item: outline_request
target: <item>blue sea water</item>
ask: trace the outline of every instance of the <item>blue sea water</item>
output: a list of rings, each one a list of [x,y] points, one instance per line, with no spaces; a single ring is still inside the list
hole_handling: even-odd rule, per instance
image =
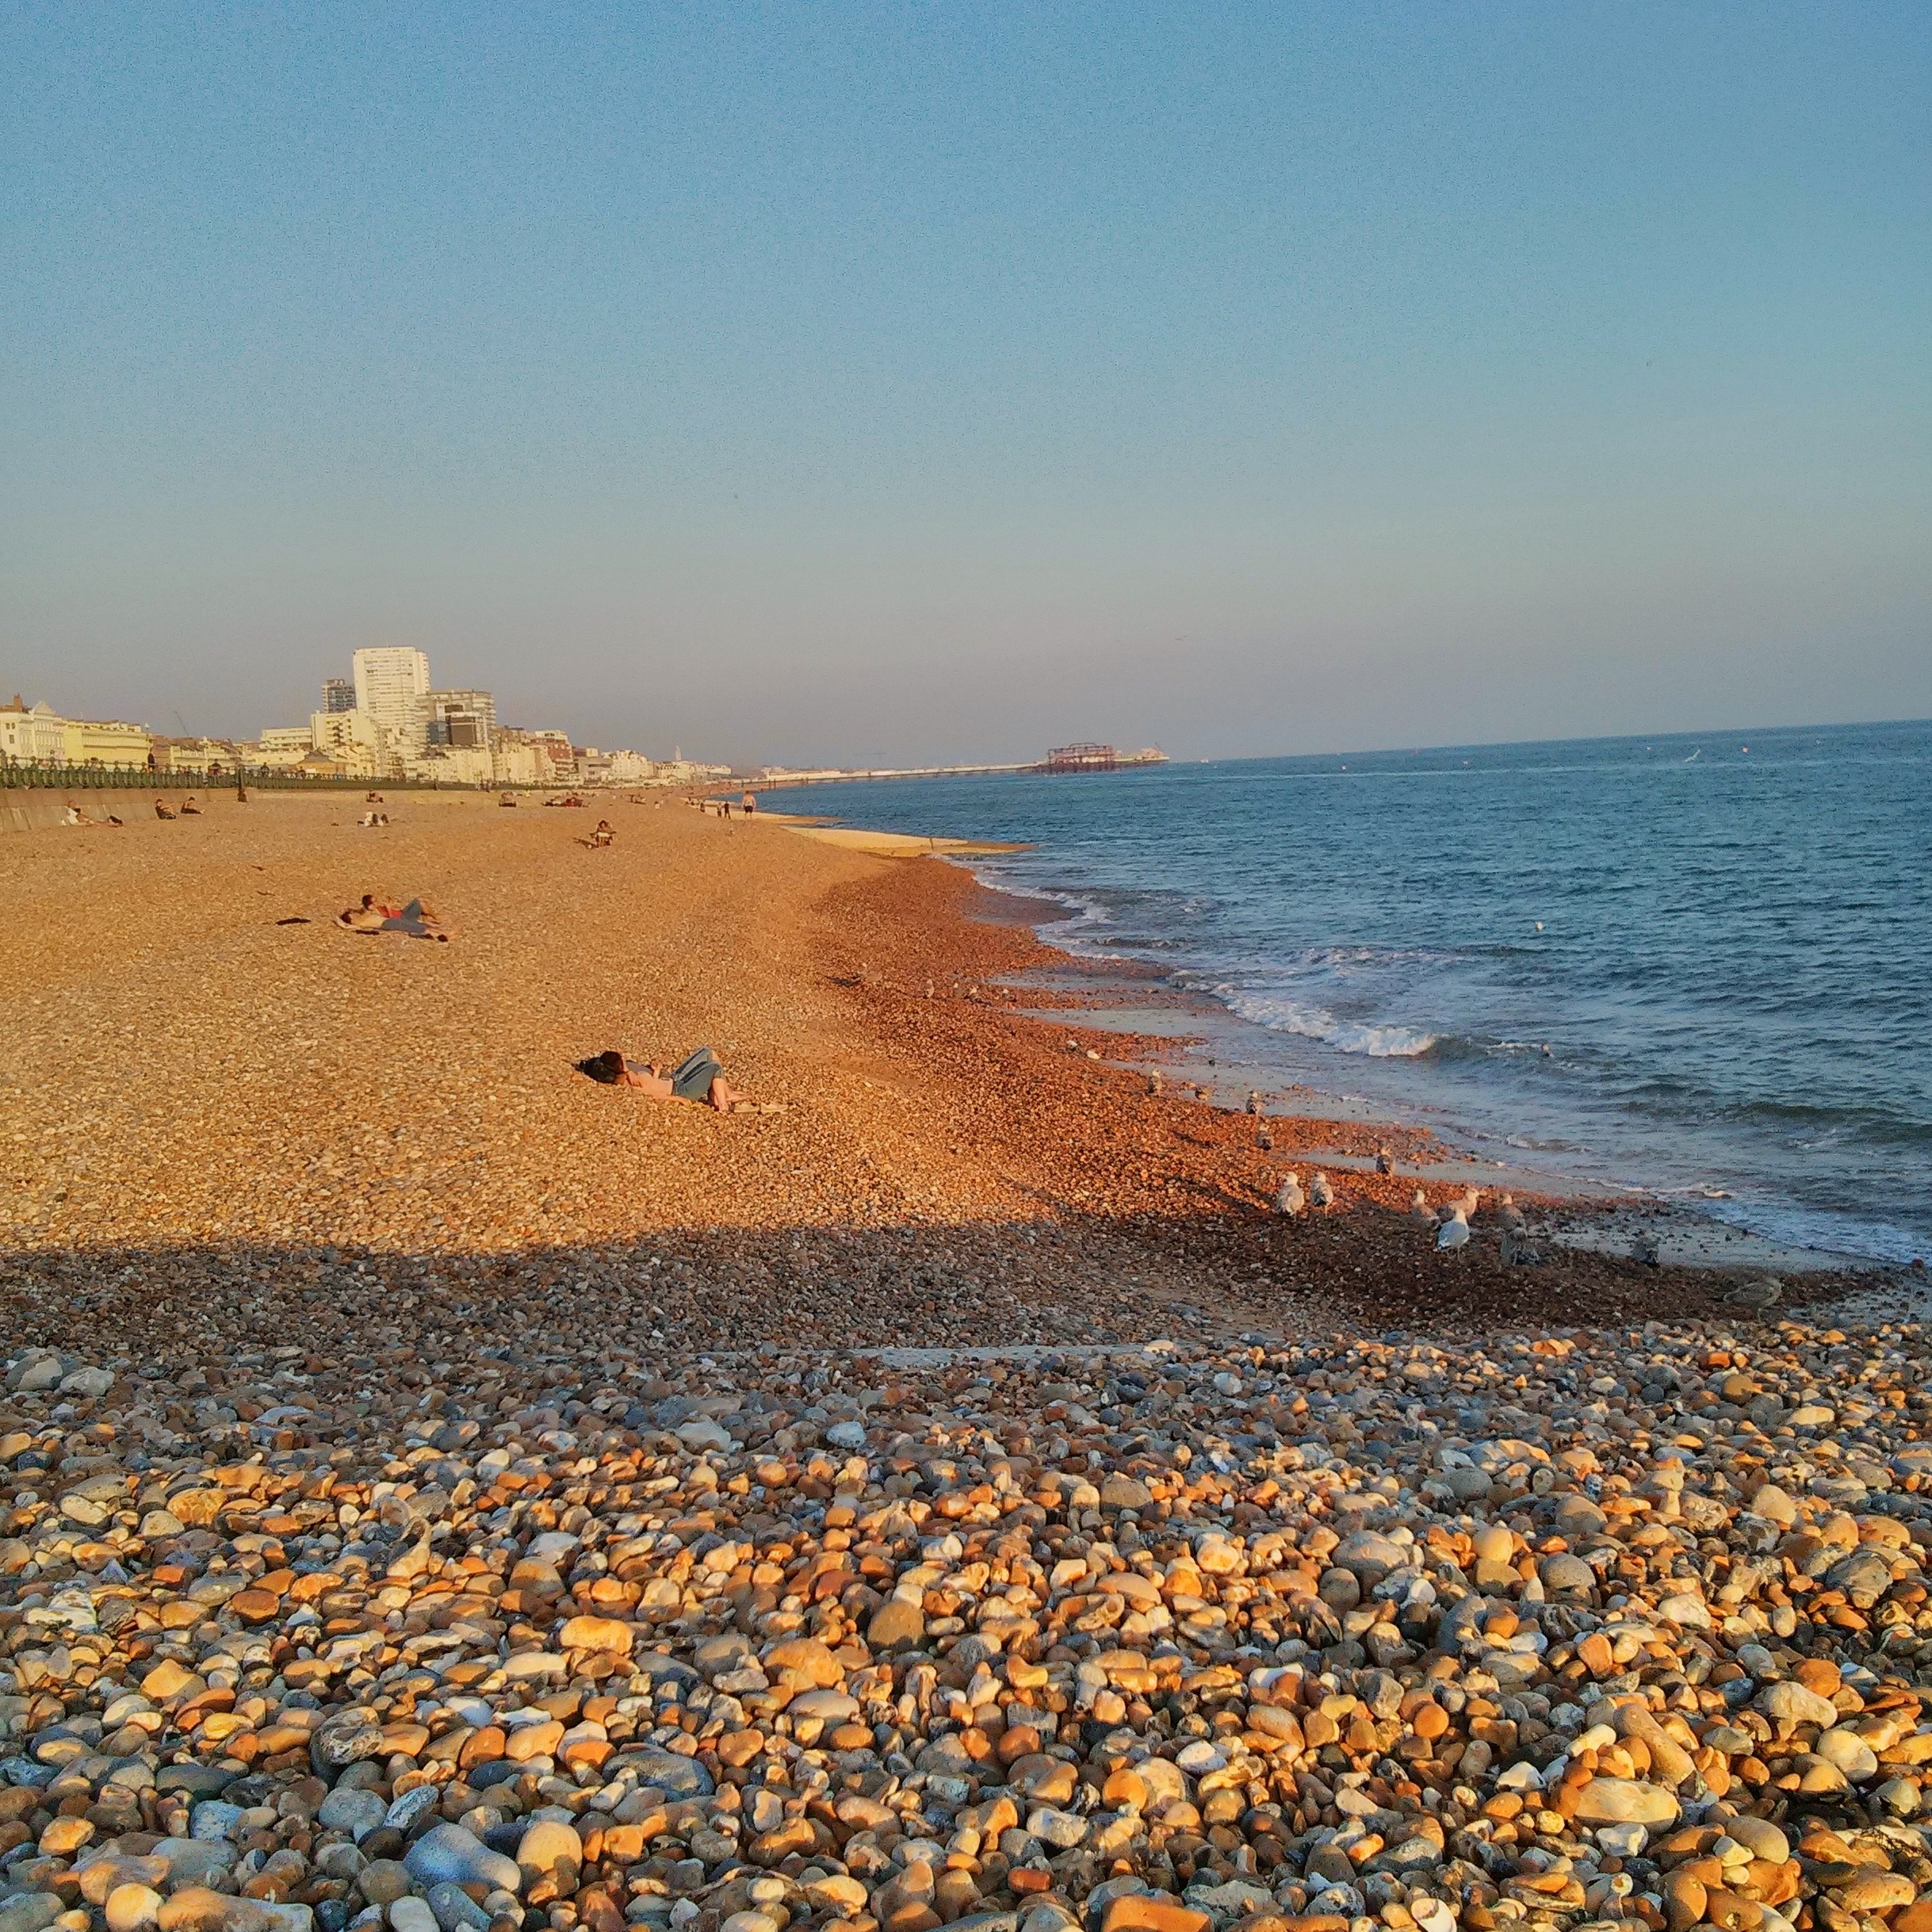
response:
[[[790,790],[767,801],[866,826],[1031,844],[1033,851],[974,863],[987,883],[1042,897],[1042,935],[1071,951],[1150,962],[1226,1018],[1211,1047],[1276,1080],[1367,1099],[1437,1127],[1452,1143],[1536,1171],[1696,1198],[1722,1218],[1773,1238],[1897,1261],[1932,1251],[1932,723],[1504,745],[1157,767],[1109,774],[889,781]]]

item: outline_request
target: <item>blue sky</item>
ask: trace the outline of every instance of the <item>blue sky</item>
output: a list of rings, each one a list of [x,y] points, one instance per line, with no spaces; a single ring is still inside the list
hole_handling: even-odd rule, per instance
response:
[[[1931,714],[1932,15],[1921,6],[119,7],[0,10],[0,681],[67,707],[240,733],[300,718],[358,643],[419,642],[443,682],[494,686],[508,715],[589,740],[794,761],[1027,755],[1065,736],[1108,736],[1198,756]]]

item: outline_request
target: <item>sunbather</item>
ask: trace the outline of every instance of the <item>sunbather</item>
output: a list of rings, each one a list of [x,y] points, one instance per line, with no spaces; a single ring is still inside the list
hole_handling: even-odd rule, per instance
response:
[[[653,1063],[631,1064],[618,1050],[608,1050],[578,1063],[580,1070],[599,1083],[632,1087],[659,1098],[679,1098],[707,1104],[721,1112],[781,1111],[774,1104],[761,1105],[729,1085],[713,1050],[700,1046],[668,1073]]]
[[[155,812],[158,820],[173,821],[177,817],[175,811],[166,805],[161,798],[157,798],[155,801]]]
[[[338,916],[336,924],[359,932],[396,933],[411,937],[447,941],[453,934],[419,897],[400,909],[376,901],[373,894],[365,894],[359,906],[346,909]]]

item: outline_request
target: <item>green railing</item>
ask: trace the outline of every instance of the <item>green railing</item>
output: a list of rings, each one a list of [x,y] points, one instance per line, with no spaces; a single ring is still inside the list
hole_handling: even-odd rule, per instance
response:
[[[0,790],[74,790],[97,789],[215,790],[242,784],[251,789],[331,791],[558,789],[557,780],[546,786],[499,786],[492,783],[471,784],[427,779],[369,779],[310,775],[286,767],[224,766],[205,771],[158,769],[129,765],[43,763],[0,760]]]

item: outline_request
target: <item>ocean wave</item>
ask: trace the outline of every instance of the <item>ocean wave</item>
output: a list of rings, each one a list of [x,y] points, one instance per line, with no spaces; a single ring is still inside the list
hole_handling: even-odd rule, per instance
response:
[[[1441,1036],[1391,1023],[1375,1023],[1347,1020],[1318,1007],[1225,984],[1215,986],[1212,993],[1240,1017],[1272,1031],[1288,1032],[1322,1042],[1341,1051],[1375,1058],[1415,1058],[1430,1052]]]
[[[983,866],[970,868],[981,886],[1008,897],[1030,900],[1059,908],[1065,916],[1041,920],[1035,929],[1043,935],[1050,932],[1062,935],[1083,928],[1112,924],[1112,914],[1100,900],[1091,896],[1022,882],[994,866]]]

